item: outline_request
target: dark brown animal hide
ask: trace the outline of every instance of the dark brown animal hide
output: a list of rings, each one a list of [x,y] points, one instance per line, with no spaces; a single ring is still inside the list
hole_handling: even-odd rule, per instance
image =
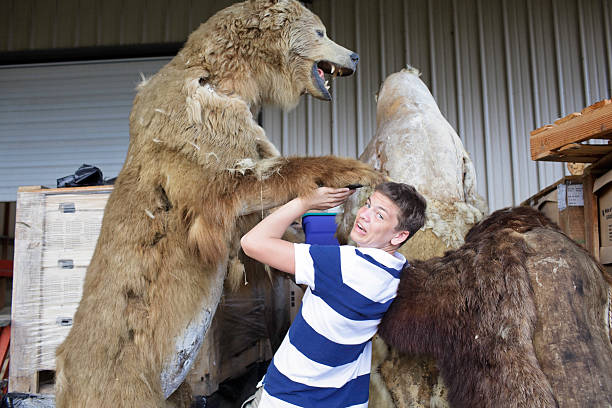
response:
[[[605,315],[609,288],[602,269],[585,251],[566,236],[550,220],[531,208],[521,207],[497,211],[470,230],[462,247],[446,253],[443,257],[411,262],[403,271],[397,297],[384,317],[378,332],[387,343],[406,353],[431,355],[436,360],[448,388],[448,398],[451,407],[599,407],[612,405],[612,352]]]

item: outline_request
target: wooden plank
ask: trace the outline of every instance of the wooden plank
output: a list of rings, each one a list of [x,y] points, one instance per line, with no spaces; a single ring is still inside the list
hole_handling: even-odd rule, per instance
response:
[[[562,147],[571,143],[578,143],[590,139],[605,138],[612,133],[612,100],[605,100],[593,105],[586,110],[584,114],[579,113],[570,115],[557,121],[558,123],[553,126],[542,130],[541,128],[531,132],[531,156],[533,160],[542,160],[549,156],[551,151]]]
[[[109,192],[113,190],[113,185],[101,185],[99,186],[71,187],[61,188],[50,188],[42,186],[23,186],[18,188],[18,192],[36,192],[50,194],[58,194],[75,193],[75,194],[91,192]]]
[[[566,155],[581,155],[579,156],[588,155],[599,155],[604,156],[607,154],[612,152],[612,145],[605,145],[601,144],[597,145],[579,144],[571,144],[564,146],[555,151],[562,153]]]
[[[589,171],[588,167],[583,177],[584,216],[585,228],[585,243],[587,251],[596,259],[599,261],[599,249],[600,245],[599,234],[599,221],[597,197],[593,194],[593,186],[595,178]]]
[[[561,154],[556,153],[548,156],[543,157],[540,161],[563,162],[586,163],[591,163],[596,162],[599,158],[596,156],[571,156],[571,157]]]
[[[24,190],[18,191],[16,216],[15,249],[12,307],[12,340],[10,346],[11,367],[9,377],[9,392],[37,393],[38,389],[38,378],[35,367],[35,353],[32,349],[32,344],[37,344],[36,331],[32,328],[30,322],[38,320],[39,309],[35,300],[31,295],[38,293],[40,289],[39,273],[42,255],[44,208],[44,198],[42,192]]]
[[[553,151],[549,151],[547,155],[543,156],[540,160],[569,162],[592,163],[611,153],[612,153],[612,145],[602,145],[604,144],[597,145],[579,144],[571,143]]]

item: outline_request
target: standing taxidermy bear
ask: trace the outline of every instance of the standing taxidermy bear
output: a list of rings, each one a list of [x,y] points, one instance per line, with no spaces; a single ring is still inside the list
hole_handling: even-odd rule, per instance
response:
[[[175,391],[191,366],[182,351],[196,352],[221,296],[231,242],[236,239],[236,223],[240,216],[284,203],[295,196],[305,194],[320,185],[340,187],[353,183],[377,184],[382,177],[366,165],[355,160],[332,157],[312,158],[282,158],[252,117],[261,104],[273,104],[288,109],[294,107],[303,93],[325,100],[331,99],[323,74],[350,75],[355,71],[358,55],[330,41],[319,18],[295,0],[249,0],[220,11],[190,35],[182,51],[158,73],[140,86],[130,117],[130,143],[126,160],[107,204],[98,243],[86,275],[82,300],[76,313],[72,330],[57,352],[56,400],[59,407],[148,407],[189,406],[189,396],[183,387]]]

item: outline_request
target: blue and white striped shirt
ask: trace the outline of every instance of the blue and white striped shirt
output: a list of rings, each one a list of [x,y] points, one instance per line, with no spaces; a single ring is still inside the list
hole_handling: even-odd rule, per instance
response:
[[[406,260],[400,253],[393,255],[377,248],[358,248],[350,246],[326,246],[295,244],[295,278],[297,283],[308,285],[300,310],[272,361],[264,379],[264,388],[259,408],[278,407],[330,408],[367,407],[369,395],[369,380],[371,364],[371,339],[376,332],[381,319],[396,295],[400,272]]]

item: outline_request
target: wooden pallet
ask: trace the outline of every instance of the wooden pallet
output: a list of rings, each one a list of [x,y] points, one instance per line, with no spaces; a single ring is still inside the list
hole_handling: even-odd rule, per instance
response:
[[[568,162],[594,163],[612,152],[612,113],[612,100],[608,99],[596,103],[584,109],[580,112],[576,112],[558,120],[553,125],[546,125],[531,132],[530,142],[531,148],[531,156],[533,160]],[[587,144],[583,143],[595,139],[607,139],[609,144]]]

